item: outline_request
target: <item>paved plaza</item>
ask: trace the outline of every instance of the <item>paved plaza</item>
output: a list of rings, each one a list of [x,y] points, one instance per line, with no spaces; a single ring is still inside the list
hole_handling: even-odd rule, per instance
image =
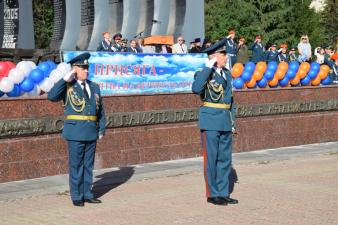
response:
[[[95,182],[94,187],[95,193],[104,203],[95,205],[87,204],[81,208],[72,206],[68,192],[68,177],[64,175],[21,181],[0,184],[0,225],[45,225],[49,224],[68,225],[109,225],[174,225],[178,224],[187,225],[193,224],[210,225],[226,224],[233,225],[331,225],[338,224],[338,142],[325,143],[234,154],[234,167],[237,173],[238,181],[235,185],[232,197],[239,200],[239,205],[216,206],[206,202],[202,169],[202,158],[186,159],[95,171]]]

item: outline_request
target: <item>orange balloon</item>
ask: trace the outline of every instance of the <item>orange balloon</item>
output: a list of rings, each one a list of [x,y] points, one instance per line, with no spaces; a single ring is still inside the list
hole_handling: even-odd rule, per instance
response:
[[[306,76],[307,72],[306,70],[299,68],[299,69],[296,74],[296,76],[297,76],[301,79],[302,79]]]
[[[307,62],[302,62],[299,67],[299,70],[305,70],[307,74],[307,72],[308,72],[310,68],[310,64]]]
[[[290,80],[290,83],[293,85],[298,85],[300,81],[300,78],[297,76],[294,77],[294,78]]]
[[[322,80],[326,78],[328,74],[328,72],[322,70],[321,69],[317,75],[317,77],[318,77]]]
[[[330,70],[330,67],[327,65],[321,65],[320,68],[320,70],[326,71],[328,74]]]
[[[278,68],[277,70],[281,70],[286,72],[288,69],[288,63],[287,63],[283,61],[279,63]]]
[[[255,70],[258,71],[262,72],[263,75],[266,70],[267,66],[266,62],[261,62],[263,61],[259,62],[256,64]]]
[[[257,80],[261,80],[263,76],[263,73],[265,72],[259,71],[256,69],[253,74],[252,76],[257,82]]]
[[[253,76],[250,80],[245,83],[248,88],[251,88],[255,86],[256,85],[256,81],[254,77]]]
[[[282,80],[284,78],[286,71],[280,69],[276,69],[278,70],[276,71],[274,76],[277,77],[278,80]]]
[[[311,84],[314,86],[318,86],[319,85],[321,80],[319,76],[318,75],[315,79],[311,80]]]
[[[240,76],[242,73],[244,69],[244,66],[240,63],[236,63],[232,68],[231,72],[232,76],[233,77],[235,78]]]
[[[276,86],[278,83],[278,79],[275,75],[274,78],[268,82],[269,86]]]

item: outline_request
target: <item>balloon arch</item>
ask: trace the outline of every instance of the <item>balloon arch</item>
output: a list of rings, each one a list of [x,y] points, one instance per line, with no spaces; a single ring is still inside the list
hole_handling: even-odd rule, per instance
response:
[[[265,62],[258,62],[256,65],[252,62],[247,62],[244,67],[241,63],[236,63],[233,67],[231,72],[233,79],[233,85],[235,89],[242,89],[246,88],[253,89],[258,87],[260,88],[264,88],[289,87],[294,87],[311,85],[314,86],[323,85],[327,85],[331,82],[328,74],[330,70],[329,66],[325,65],[321,65],[315,62],[310,63],[306,62],[302,62],[300,65],[297,61],[293,61],[289,63],[283,62],[278,63],[274,61],[267,63]]]

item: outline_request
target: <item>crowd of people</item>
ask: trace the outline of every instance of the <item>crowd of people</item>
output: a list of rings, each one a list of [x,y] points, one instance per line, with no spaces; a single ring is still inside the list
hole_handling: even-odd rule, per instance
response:
[[[238,42],[236,42],[236,31],[232,29],[228,31],[228,36],[224,38],[225,45],[227,56],[226,68],[231,69],[234,64],[238,62],[244,64],[249,61],[256,63],[262,61],[269,62],[273,61],[282,62],[298,61],[299,63],[306,62],[316,62],[320,64],[328,64],[333,71],[335,80],[338,82],[338,76],[337,72],[338,68],[338,60],[336,60],[338,52],[338,36],[333,46],[328,45],[316,47],[313,52],[308,35],[302,35],[297,46],[289,46],[285,43],[280,43],[278,46],[275,42],[267,46],[262,42],[263,36],[261,35],[257,35],[254,41],[248,45],[244,36],[239,37]],[[202,52],[213,44],[213,42],[207,39],[202,42],[200,38],[196,38],[190,42],[189,47],[186,43],[185,39],[181,36],[176,39],[176,43],[172,45],[145,45],[142,38],[131,39],[128,46],[128,39],[122,39],[122,34],[119,33],[114,35],[111,40],[109,32],[103,32],[103,39],[99,44],[97,51],[124,52],[139,53],[171,53],[175,54],[198,53]],[[216,40],[215,43],[219,41],[220,40]]]

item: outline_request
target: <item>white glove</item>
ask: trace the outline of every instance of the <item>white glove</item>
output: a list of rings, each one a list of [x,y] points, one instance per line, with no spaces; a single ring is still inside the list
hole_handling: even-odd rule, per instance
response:
[[[99,136],[99,140],[100,140],[104,137],[103,136],[101,133]]]
[[[233,127],[232,128],[232,134],[237,134],[237,130]]]
[[[278,51],[278,52],[282,52],[282,48],[281,47]]]
[[[72,69],[71,71],[66,74],[63,78],[66,82],[71,82],[75,77],[75,69]]]
[[[213,68],[214,64],[216,63],[217,59],[216,57],[213,58],[209,60],[208,58],[206,62],[206,67],[211,68]]]
[[[227,38],[228,39],[232,36],[230,35],[228,35]]]

